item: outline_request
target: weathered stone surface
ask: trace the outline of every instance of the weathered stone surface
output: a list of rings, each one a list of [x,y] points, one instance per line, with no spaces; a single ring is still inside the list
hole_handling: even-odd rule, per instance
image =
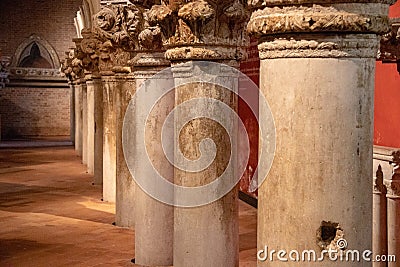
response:
[[[74,88],[75,92],[74,97],[75,97],[74,101],[75,111],[75,151],[76,149],[78,155],[82,157],[82,139],[83,141],[82,134],[82,104],[82,81],[78,80],[74,82]]]
[[[263,9],[253,12],[248,28],[249,33],[260,35],[267,35],[291,32],[296,33],[321,32],[360,33],[377,33],[381,34],[389,31],[389,20],[386,14],[388,10],[384,10],[380,5],[371,5],[370,10],[375,12],[367,13],[357,12],[356,8],[350,5],[330,6],[323,6],[320,0],[319,5],[316,4],[310,7],[300,6],[266,7]]]
[[[190,83],[190,77],[200,75],[194,67],[188,62],[183,65],[173,65],[174,78],[176,87],[175,100],[177,106],[187,101],[197,98],[215,99],[224,103],[232,109],[229,114],[219,105],[197,105],[182,109],[175,116],[175,122],[178,126],[187,113],[202,115],[209,111],[213,114],[212,118],[198,118],[186,123],[182,129],[175,129],[175,139],[179,148],[186,159],[195,160],[202,156],[199,147],[199,142],[206,138],[212,139],[216,147],[216,154],[212,162],[206,169],[196,172],[185,170],[175,169],[174,184],[189,187],[197,187],[206,185],[221,177],[223,173],[230,177],[237,175],[237,164],[227,165],[232,160],[231,156],[236,154],[236,143],[230,143],[230,138],[235,141],[238,133],[234,130],[229,132],[220,124],[212,119],[219,117],[227,124],[236,125],[232,129],[238,129],[234,114],[237,109],[237,99],[232,92],[213,84],[217,79],[224,82],[233,92],[237,92],[238,81],[235,76],[228,72],[224,74],[222,70],[208,71],[209,82],[199,83]],[[238,186],[235,186],[230,192],[213,202],[203,206],[186,208],[176,206],[174,216],[174,266],[238,266],[239,249],[238,230]],[[175,166],[186,166],[176,157]],[[207,255],[207,257],[201,257],[197,255]]]
[[[115,76],[117,81],[116,100],[115,112],[117,117],[116,118],[116,188],[116,225],[118,226],[134,228],[135,224],[134,205],[136,199],[135,194],[134,181],[126,164],[123,151],[122,132],[124,118],[127,107],[136,90],[136,82],[132,74],[118,74]]]
[[[251,1],[254,11],[248,25],[248,32],[259,36],[261,90],[269,103],[274,117],[277,136],[276,154],[270,173],[259,189],[258,248],[280,249],[312,250],[319,252],[324,248],[337,246],[336,242],[341,238],[347,239],[348,249],[371,250],[372,238],[372,197],[371,190],[373,99],[375,58],[379,44],[379,35],[388,31],[389,21],[387,15],[389,5],[395,1],[273,1]],[[326,258],[323,262],[306,264],[312,266],[371,266],[364,262],[333,262]],[[259,266],[287,266],[283,261],[259,261]],[[323,228],[331,225],[334,234],[328,238],[322,235]],[[301,262],[291,262],[290,266],[304,266]],[[282,214],[287,214],[287,220],[282,220]]]
[[[114,76],[102,76],[103,90],[103,200],[109,202],[115,203],[116,197],[116,122],[117,124],[115,111],[116,99],[117,82]]]

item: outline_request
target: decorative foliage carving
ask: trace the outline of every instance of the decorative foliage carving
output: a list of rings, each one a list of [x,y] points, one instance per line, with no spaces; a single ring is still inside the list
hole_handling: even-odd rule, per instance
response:
[[[259,46],[260,58],[305,57],[376,57],[379,45],[378,36],[389,31],[389,19],[387,15],[387,7],[396,1],[390,0],[383,1],[373,0],[329,0],[325,1],[315,0],[248,0],[249,4],[254,10],[247,26],[248,33],[260,37],[262,42]]]
[[[83,66],[82,61],[79,57],[82,57],[82,52],[79,47],[81,47],[78,45],[76,49],[71,49],[67,54],[66,58],[62,61],[61,66],[61,70],[64,75],[71,81],[73,81],[84,77],[84,70]]]
[[[380,51],[378,55],[378,59],[384,61],[388,61],[395,62],[400,61],[400,19],[393,19],[391,22],[391,31],[388,33],[382,36],[380,47]]]
[[[72,63],[71,65],[72,60],[70,56],[70,53],[73,53],[73,49],[69,50],[71,51],[65,53],[66,55],[64,59],[62,60],[61,64],[61,68],[60,68],[63,75],[70,81],[74,80],[73,79],[72,70]]]
[[[291,6],[267,8],[253,12],[248,28],[249,33],[259,35],[267,35],[285,33],[336,32],[347,32],[374,33],[381,34],[388,31],[389,20],[387,16],[368,14],[361,14],[349,12],[332,7],[315,5],[311,7],[298,6]]]
[[[188,1],[177,0],[173,1],[165,1],[160,5],[156,5],[151,8],[148,14],[149,25],[161,28],[164,43],[169,49],[166,55],[168,59],[205,59],[209,58],[216,59],[232,59],[237,60],[244,56],[243,47],[247,45],[248,41],[247,37],[244,31],[246,22],[249,18],[249,14],[246,8],[246,4],[244,0],[229,1],[225,0],[216,1],[206,0]]]
[[[150,26],[148,22],[148,12],[150,7],[154,1],[129,1],[134,4],[126,5],[111,5],[102,8],[102,10],[94,16],[94,20],[92,32],[92,38],[99,42],[95,44],[97,57],[100,71],[129,72],[129,61],[135,53],[150,50],[161,50],[162,46],[161,29],[157,26]],[[94,44],[92,40],[87,43]]]

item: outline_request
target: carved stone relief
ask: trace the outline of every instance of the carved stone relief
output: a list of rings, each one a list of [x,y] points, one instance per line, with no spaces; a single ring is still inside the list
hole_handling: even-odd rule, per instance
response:
[[[240,60],[244,55],[243,47],[247,45],[248,39],[245,33],[245,26],[249,16],[245,1],[240,0],[230,1],[223,0],[217,1],[206,0],[190,1],[162,1],[162,5],[156,5],[151,8],[148,14],[148,20],[151,26],[160,27],[164,44],[169,49],[166,53],[166,57],[171,60],[186,59],[229,59]]]
[[[380,51],[378,55],[378,59],[383,61],[387,61],[394,62],[400,61],[400,20],[399,18],[397,19],[393,19],[391,22],[391,28],[390,32],[382,36],[382,38],[380,44]]]
[[[379,45],[379,36],[389,31],[389,19],[387,15],[387,6],[395,2],[394,0],[378,1],[357,0],[349,1],[340,0],[336,1],[330,0],[326,1],[310,0],[248,0],[249,4],[254,10],[247,27],[248,33],[262,38],[259,47],[261,59],[270,58],[297,57],[368,57],[372,58],[377,56],[377,49]]]

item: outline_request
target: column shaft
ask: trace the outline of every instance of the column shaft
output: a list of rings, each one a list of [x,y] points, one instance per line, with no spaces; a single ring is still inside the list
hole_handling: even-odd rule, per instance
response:
[[[76,149],[78,155],[82,157],[82,87],[79,81],[76,81],[75,88],[75,95],[74,93],[75,101],[75,130],[75,151]]]
[[[107,202],[115,202],[116,196],[116,116],[115,111],[116,89],[116,81],[114,76],[102,76],[103,88],[103,200]]]
[[[72,143],[75,144],[75,83],[71,81],[69,82],[70,90],[70,138]]]
[[[397,267],[400,255],[400,239],[399,235],[400,231],[400,151],[395,151],[397,152],[393,152],[393,159],[391,163],[393,167],[393,171],[391,179],[384,181],[387,189],[387,209],[388,249],[388,255],[392,257],[395,256],[395,262],[393,259],[388,263],[388,267]]]
[[[82,100],[82,162],[83,164],[87,164],[88,160],[88,115],[87,90],[87,86],[85,80],[86,79],[83,79],[84,81],[81,86],[82,86],[82,96],[81,94]]]
[[[84,78],[86,79],[87,95],[87,172],[90,174],[94,174],[94,113],[95,109],[94,96],[95,87],[94,82],[91,75],[88,75]]]
[[[94,167],[93,165],[94,173],[94,184],[98,185],[103,183],[103,89],[102,82],[100,78],[95,78],[97,79],[93,79],[94,87],[94,157],[93,161]]]
[[[115,112],[117,117],[116,120],[116,191],[116,225],[123,227],[128,227],[133,228],[135,224],[134,208],[135,198],[135,183],[126,164],[123,151],[122,134],[122,128],[127,107],[136,90],[136,86],[135,81],[131,74],[117,74],[116,79],[117,83]]]
[[[376,173],[374,176],[373,201],[373,236],[372,240],[373,246],[372,252],[373,251],[375,255],[387,255],[387,207],[386,192],[386,188],[383,184],[384,173],[383,173],[381,165],[379,164],[377,168]],[[388,263],[384,262],[374,262],[373,265],[375,267],[386,267]],[[379,162],[384,164],[388,162],[381,161]],[[374,161],[374,171],[375,169],[375,158]]]
[[[172,206],[162,203],[144,192],[140,186],[133,184],[135,197],[134,204],[135,230],[135,257],[137,265],[152,266],[169,266],[173,265],[173,216],[174,210]],[[173,95],[164,96],[161,101],[150,114],[146,114],[140,105],[147,104],[148,98],[151,99],[154,92],[150,90],[146,93],[146,99],[136,97],[136,106],[134,118],[138,120],[149,115],[148,122],[146,126],[146,133],[145,140],[141,139],[137,132],[142,129],[136,129],[135,122],[129,122],[132,126],[131,131],[134,132],[138,142],[146,142],[148,150],[148,155],[141,155],[135,149],[136,160],[140,162],[145,159],[141,157],[149,157],[153,163],[154,168],[163,174],[167,174],[167,178],[172,182],[173,172],[173,168],[165,162],[164,152],[161,143],[161,131],[162,124],[174,105],[174,100]],[[158,72],[168,66],[169,62],[165,60],[163,53],[145,53],[138,55],[135,59],[134,73],[137,89],[138,90],[146,80],[150,78]],[[142,177],[149,177],[154,174],[151,170],[139,167],[136,171],[136,175]],[[152,77],[151,82],[161,83]],[[165,83],[171,83],[171,80],[166,80]],[[148,88],[153,88],[151,83]],[[150,60],[146,61],[147,56]]]
[[[224,76],[220,69],[208,70],[204,72],[204,76],[209,75],[214,75],[212,81],[209,77],[205,83],[188,83],[188,77],[203,75],[198,73],[194,74],[190,68],[191,62],[187,62],[183,65],[173,65],[173,71],[175,75],[175,106],[177,107],[187,101],[199,98],[213,99],[224,103],[232,109],[228,113],[221,105],[208,103],[192,105],[179,111],[175,115],[176,128],[175,139],[182,153],[186,158],[195,159],[201,156],[198,151],[199,142],[205,138],[210,138],[216,145],[217,153],[211,165],[203,171],[194,173],[175,169],[174,184],[190,187],[198,187],[206,185],[219,178],[224,174],[228,176],[235,177],[238,171],[235,162],[229,168],[228,163],[231,159],[231,153],[235,158],[237,133],[236,134],[237,124],[235,114],[237,110],[237,98],[233,93],[214,84],[218,80],[223,84],[237,92],[238,80],[232,77]],[[174,214],[174,266],[180,267],[187,266],[238,266],[239,261],[238,187],[236,185],[231,191],[211,203],[197,207],[186,208],[182,207],[175,207]],[[179,126],[189,112],[200,116],[209,113],[212,109],[210,119],[198,118],[186,123],[181,130]],[[230,129],[236,129],[228,132],[224,127],[229,124],[236,125]],[[176,158],[175,166],[186,166]],[[213,119],[219,118],[224,122],[222,125]],[[212,194],[219,194],[218,190]]]

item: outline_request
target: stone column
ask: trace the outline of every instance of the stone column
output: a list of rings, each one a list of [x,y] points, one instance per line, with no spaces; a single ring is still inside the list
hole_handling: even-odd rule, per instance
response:
[[[94,174],[95,164],[95,125],[96,127],[95,120],[95,116],[96,118],[95,112],[101,112],[103,111],[98,109],[101,108],[102,104],[96,96],[97,92],[102,90],[101,81],[101,77],[91,74],[85,76],[87,88],[87,169],[89,174]],[[95,184],[98,184],[102,182],[102,180],[98,181],[98,180],[95,176]],[[98,160],[96,163],[98,164]]]
[[[93,80],[94,84],[94,157],[93,161],[94,179],[94,184],[99,185],[103,183],[103,90],[101,78],[97,78]]]
[[[75,83],[70,80],[69,79],[70,95],[70,138],[72,143],[75,144]]]
[[[130,215],[134,212],[135,230],[135,263],[141,266],[169,266],[173,264],[173,206],[165,204],[154,198],[147,193],[139,186],[131,181],[126,177],[123,181],[120,176],[121,186],[125,186],[125,199],[133,199],[134,209],[129,211],[125,216]],[[145,141],[148,149],[149,157],[158,171],[164,174],[169,174],[166,178],[172,181],[173,173],[173,168],[165,160],[164,152],[161,143],[161,129],[162,123],[173,107],[174,103],[173,95],[164,96],[161,101],[150,114],[146,114],[145,109],[139,107],[142,105],[152,105],[157,103],[148,102],[157,93],[151,90],[161,83],[165,87],[169,82],[173,88],[172,79],[163,81],[158,78],[151,77],[163,69],[169,67],[169,62],[165,60],[164,53],[158,52],[139,53],[133,60],[133,72],[136,84],[136,91],[140,88],[146,80],[150,78],[148,89],[145,95],[142,94],[134,99],[136,101],[133,118],[138,121],[142,118],[149,116],[148,121],[149,123],[144,141],[139,133],[142,129],[137,129],[137,121],[129,121],[130,127],[126,128],[125,134],[130,134],[134,135],[136,142],[143,142]],[[138,167],[135,171],[136,178],[142,177],[150,178],[154,173],[150,168],[141,168],[140,162],[145,161],[147,156],[139,153],[137,149],[134,148],[132,160],[139,162]],[[128,146],[136,146],[132,142],[128,142]],[[151,87],[153,83],[155,87]]]
[[[270,261],[270,250],[315,250],[318,258],[323,249],[341,249],[344,242],[337,242],[342,238],[346,239],[348,249],[372,250],[372,196],[371,192],[374,77],[375,61],[380,35],[388,30],[388,8],[392,1],[320,1],[268,0],[264,1],[253,1],[254,11],[248,25],[249,32],[260,36],[258,47],[261,61],[260,74],[260,89],[269,103],[275,122],[277,136],[275,158],[269,174],[259,189],[258,208],[258,248],[261,252],[258,266],[370,266],[372,262],[358,262],[330,261],[326,253],[323,262],[288,262],[278,261],[276,253]],[[287,253],[283,258],[289,258]]]
[[[373,227],[372,250],[375,255],[387,255],[387,209],[386,192],[386,188],[383,182],[384,175],[380,163],[377,168],[374,165],[374,170],[376,169],[376,174],[374,175],[373,198]],[[386,262],[374,262],[373,265],[375,267],[381,266],[383,267],[387,266]]]
[[[94,173],[94,119],[94,85],[93,81],[92,76],[91,74],[85,76],[86,81],[87,93],[87,171],[90,175]]]
[[[117,82],[115,78],[114,74],[108,73],[102,73],[103,93],[103,200],[107,202],[115,202],[116,196],[116,116],[115,112],[116,96],[116,88]]]
[[[87,94],[87,88],[86,81],[83,77],[81,86],[82,90],[82,96],[81,94],[82,100],[82,150],[82,162],[83,164],[87,164],[88,158],[88,115]]]
[[[134,182],[125,161],[123,150],[122,133],[123,123],[126,109],[130,101],[136,90],[135,80],[132,74],[124,74],[120,73],[115,76],[117,82],[115,111],[116,115],[116,194],[116,224],[117,226],[133,228],[135,220],[134,213],[134,204],[135,200],[134,187]]]
[[[229,124],[236,125],[235,118],[232,114],[237,110],[237,100],[235,95],[219,86],[210,84],[214,82],[222,82],[237,89],[237,79],[224,72],[223,67],[211,68],[195,66],[195,61],[213,61],[237,67],[243,52],[241,48],[246,42],[243,34],[247,17],[246,10],[241,1],[169,1],[169,5],[166,4],[152,10],[149,15],[150,19],[157,17],[166,37],[170,37],[166,40],[169,48],[166,53],[166,58],[172,62],[172,70],[175,82],[175,106],[180,105],[189,100],[200,98],[221,101],[234,112],[226,114],[221,105],[202,102],[189,108],[176,112],[174,116],[176,127],[184,121],[187,114],[195,114],[199,116],[212,113],[210,119],[199,118],[184,124],[182,129],[176,129],[174,140],[169,141],[175,143],[187,160],[193,161],[201,156],[199,152],[199,142],[209,137],[214,143],[217,150],[211,165],[202,171],[192,172],[187,170],[184,163],[178,158],[175,150],[175,166],[183,163],[182,170],[175,168],[174,183],[181,186],[199,188],[212,182],[221,176],[225,172],[230,178],[236,175],[236,166],[227,167],[231,157],[236,158],[236,150],[229,145],[229,137],[236,138],[237,134],[236,129],[229,133],[218,123],[213,119],[219,117]],[[203,203],[195,206],[175,203],[174,218],[173,265],[177,267],[190,266],[238,266],[239,262],[238,207],[238,196],[237,185],[234,188],[211,203]],[[209,79],[202,83],[184,84],[193,78],[203,76]],[[182,201],[175,193],[175,201]],[[196,162],[192,162],[194,167],[201,167]],[[217,189],[213,194],[220,193]]]
[[[398,151],[393,153],[393,159],[392,164],[394,167],[392,176],[391,180],[385,180],[385,184],[387,188],[387,215],[388,243],[388,255],[395,255],[396,259],[396,262],[389,262],[388,267],[397,267],[400,255],[400,235],[399,237],[400,229],[400,151]]]
[[[238,186],[235,186],[230,192],[211,203],[194,207],[176,207],[174,214],[174,266],[238,266],[239,260],[238,203]],[[238,176],[237,163],[235,162],[229,167],[227,162],[231,160],[231,153],[234,158],[237,152],[236,143],[230,143],[229,137],[232,141],[237,139],[237,131],[228,132],[217,122],[207,119],[196,119],[189,123],[179,132],[179,126],[188,113],[199,115],[206,114],[212,109],[212,118],[219,118],[224,122],[223,126],[231,123],[236,131],[237,125],[236,117],[231,113],[227,113],[219,104],[212,105],[205,103],[184,109],[175,115],[175,122],[177,126],[175,138],[184,155],[190,159],[199,157],[198,146],[201,139],[210,137],[214,142],[218,152],[210,166],[205,170],[197,173],[175,170],[174,182],[179,185],[189,187],[198,187],[206,185],[219,178],[224,174],[230,177]],[[224,103],[233,110],[237,111],[237,98],[230,92],[220,87],[209,84],[184,84],[192,77],[198,75],[195,68],[191,69],[189,64],[179,65],[173,65],[174,76],[176,89],[175,94],[175,106],[181,105],[186,101],[201,97],[218,100]],[[226,72],[224,77],[220,69],[211,72],[204,70],[204,76],[209,74],[218,76],[206,81],[223,84],[237,92],[238,80],[230,76]],[[182,166],[182,162],[176,158],[175,165]],[[218,190],[212,194],[219,194]]]
[[[80,63],[87,74],[86,76],[87,82],[87,107],[88,111],[87,116],[87,159],[88,171],[90,174],[94,174],[94,179],[93,184],[98,185],[102,184],[103,178],[103,89],[101,77],[99,70],[99,47],[101,43],[90,29],[83,29],[82,32],[83,38],[77,47],[77,54],[80,59]]]
[[[74,83],[75,92],[74,97],[75,97],[74,101],[75,105],[75,135],[75,149],[80,157],[82,157],[82,87],[81,80],[75,80]]]

